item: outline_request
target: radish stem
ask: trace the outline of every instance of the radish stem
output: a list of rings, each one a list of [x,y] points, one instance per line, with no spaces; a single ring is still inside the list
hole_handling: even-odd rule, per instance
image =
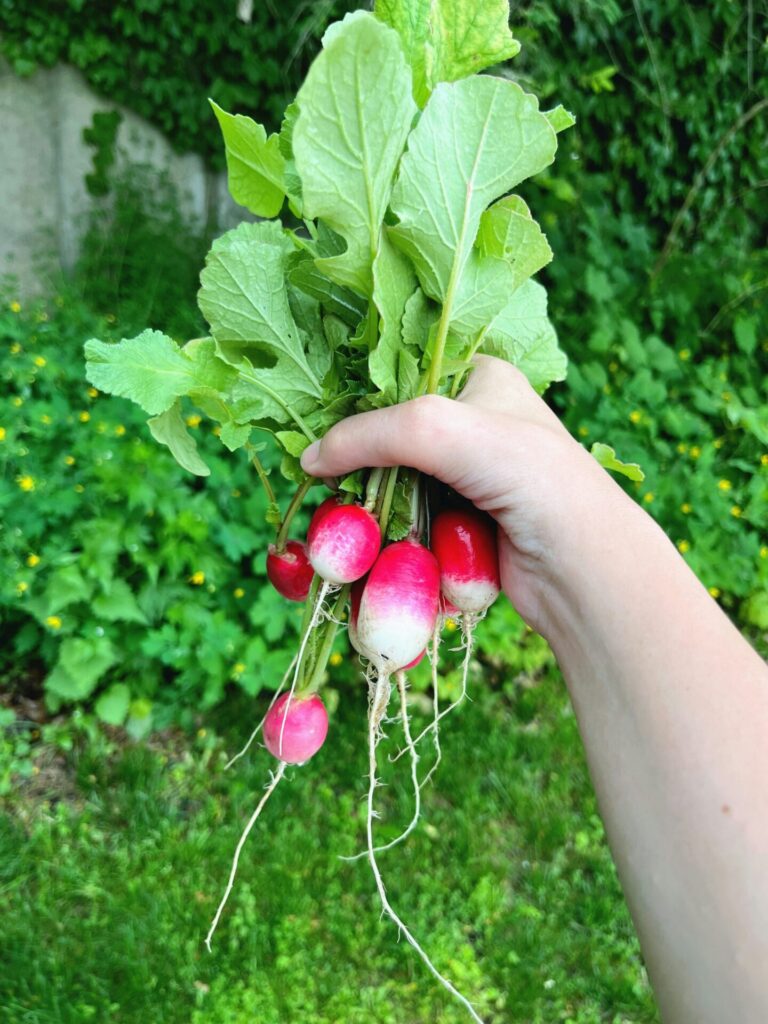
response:
[[[295,493],[289,505],[278,532],[275,545],[277,553],[281,553],[284,550],[290,526],[295,514],[301,506],[306,495],[315,482],[314,478],[308,477],[299,487]]]

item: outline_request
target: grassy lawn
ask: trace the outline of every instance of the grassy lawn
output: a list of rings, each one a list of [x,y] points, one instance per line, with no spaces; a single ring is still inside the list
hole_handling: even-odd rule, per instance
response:
[[[4,1024],[79,1024],[87,1020],[150,1024],[460,1024],[469,1015],[440,990],[379,908],[367,861],[348,863],[337,858],[363,846],[366,760],[364,698],[361,690],[344,701],[323,751],[305,768],[289,772],[251,836],[227,910],[208,956],[202,941],[225,884],[235,843],[265,782],[272,759],[260,748],[225,774],[225,758],[247,734],[252,708],[230,706],[227,720],[210,720],[197,736],[166,735],[148,745],[121,745],[107,756],[90,743],[19,788],[0,816],[0,863],[3,921],[0,937],[0,1004]],[[421,827],[406,843],[380,857],[389,897],[444,972],[468,995],[489,1024],[537,1022],[640,1024],[658,1019],[599,820],[572,713],[559,678],[551,672],[535,684],[480,696],[446,721],[443,733],[444,762],[427,792]],[[383,755],[378,836],[391,839],[409,818],[412,804],[405,758],[390,766]],[[389,750],[398,744],[399,728],[389,726]]]

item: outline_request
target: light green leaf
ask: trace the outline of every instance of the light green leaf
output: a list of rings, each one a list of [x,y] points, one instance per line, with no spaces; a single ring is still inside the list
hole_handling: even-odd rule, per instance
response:
[[[294,253],[290,258],[288,276],[291,284],[322,304],[327,313],[335,314],[351,326],[356,327],[365,313],[367,306],[367,302],[350,289],[341,287],[333,282],[318,269],[312,256],[308,251]]]
[[[397,393],[397,400],[402,403],[417,396],[420,381],[419,362],[415,356],[407,349],[401,349],[399,353]]]
[[[94,637],[90,638],[74,637],[65,639],[61,645],[58,664],[75,685],[77,692],[76,696],[70,695],[70,699],[82,699],[90,695],[101,677],[117,660],[117,655],[108,637]],[[60,695],[65,696],[59,689]]]
[[[242,424],[235,423],[232,419],[222,424],[221,430],[219,436],[221,441],[229,451],[234,451],[242,447],[248,440],[252,431],[252,427],[250,423]]]
[[[139,607],[135,597],[127,582],[121,579],[113,579],[107,584],[103,584],[103,592],[94,598],[92,608],[97,616],[108,621],[122,621],[146,624],[147,620],[144,614]]]
[[[303,434],[295,431],[279,431],[275,433],[275,437],[287,453],[297,458],[299,458],[310,442]]]
[[[283,233],[269,238],[265,224],[244,224],[215,243],[201,275],[200,308],[208,320],[219,352],[224,359],[241,369],[231,392],[234,418],[239,422],[271,418],[284,423],[313,408],[322,397],[322,386],[318,374],[324,357],[327,366],[327,350],[310,359],[305,351],[302,337],[291,312],[285,277],[286,259],[293,245]]]
[[[641,481],[645,479],[645,475],[638,463],[626,463],[617,458],[613,448],[601,442],[595,442],[589,451],[603,467],[623,475],[634,481]]]
[[[544,115],[547,119],[555,132],[559,133],[575,125],[576,119],[574,115],[567,110],[561,105],[549,111],[545,111]]]
[[[545,288],[529,279],[516,290],[507,304],[488,326],[479,351],[506,359],[525,373],[532,385],[539,391],[544,390],[551,382],[565,379],[567,368],[567,359],[564,352],[558,347],[556,333],[547,316],[547,301]]]
[[[194,362],[182,353],[177,344],[162,332],[146,330],[133,339],[125,339],[116,344],[107,344],[93,338],[85,343],[86,377],[93,386],[107,393],[131,399],[151,415],[163,413],[172,406],[176,399],[185,394],[198,382]]]
[[[150,430],[155,440],[162,444],[167,446],[178,463],[189,472],[199,476],[210,476],[210,470],[198,453],[196,442],[188,431],[181,413],[180,403],[177,403],[160,415],[152,418],[147,421]]]
[[[280,148],[279,136],[275,133],[268,137],[263,126],[245,115],[230,115],[214,102],[209,100],[220,125],[225,143],[228,172],[228,186],[233,199],[255,215],[268,218],[275,217],[281,209],[286,192],[285,175],[285,160]]]
[[[379,312],[380,324],[379,340],[369,357],[369,372],[371,381],[383,394],[390,405],[398,401],[398,377],[399,355],[401,348],[401,323],[407,302],[413,293],[416,283],[416,278],[407,260],[390,242],[387,235],[383,234],[374,265],[374,301]]]
[[[400,36],[408,60],[413,70],[413,85],[414,95],[419,106],[424,106],[432,90],[440,81],[455,81],[512,58],[519,52],[520,45],[509,29],[509,0],[379,0],[375,0],[375,15],[396,30]]]
[[[53,571],[43,596],[44,616],[54,614],[74,603],[89,600],[93,591],[93,583],[85,579],[76,565],[67,565]]]
[[[511,263],[513,272],[512,289],[516,288],[552,260],[553,254],[545,236],[525,203],[519,196],[512,195],[503,198],[494,204],[482,214],[477,239],[478,247],[483,254],[505,259]]]
[[[411,77],[397,35],[367,12],[360,11],[348,16],[326,36],[325,47],[314,61],[297,96],[299,114],[293,129],[293,150],[303,192],[304,216],[321,219],[346,240],[346,252],[318,260],[318,267],[332,280],[368,297],[372,292],[372,264],[379,246],[379,236],[395,173],[416,109],[411,96]]]
[[[420,287],[415,290],[406,303],[402,321],[402,339],[405,346],[420,354],[426,350],[431,330],[438,318],[438,310],[430,302]]]
[[[482,76],[437,86],[409,139],[390,205],[400,222],[390,230],[391,237],[412,260],[425,293],[443,305],[442,323],[454,325],[457,330],[476,331],[504,306],[513,282],[513,270],[505,260],[484,256],[474,246],[484,208],[520,182],[546,167],[554,157],[557,137],[545,117],[539,112],[537,100],[511,81]]]
[[[123,724],[128,713],[130,702],[130,692],[128,686],[122,683],[117,683],[112,686],[99,697],[95,705],[96,714],[104,722],[113,726],[119,726]]]

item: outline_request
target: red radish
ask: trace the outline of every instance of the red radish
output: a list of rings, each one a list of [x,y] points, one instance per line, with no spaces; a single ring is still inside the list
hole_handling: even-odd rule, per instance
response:
[[[291,540],[286,543],[284,551],[279,553],[274,544],[269,546],[267,561],[267,574],[270,581],[277,591],[287,599],[295,601],[304,601],[308,595],[314,572],[308,558],[305,545],[300,542]]]
[[[402,668],[402,671],[407,671],[415,667],[422,661],[426,654],[426,648],[421,651],[421,652],[418,656]]]
[[[480,615],[494,602],[500,590],[496,527],[491,517],[472,509],[443,510],[431,523],[431,548],[439,564],[442,595],[466,615]]]
[[[437,561],[428,549],[414,540],[406,539],[392,544],[383,549],[370,572],[363,589],[356,623],[357,639],[360,651],[382,672],[391,673],[413,662],[423,651],[433,632],[438,614],[440,577]]]
[[[318,509],[312,519],[307,536],[307,547],[309,560],[317,574],[328,583],[339,585],[353,582],[366,574],[376,560],[381,544],[381,533],[378,523],[371,513],[361,506],[356,504],[327,507],[328,502],[324,502]]]
[[[300,764],[306,762],[322,747],[328,733],[328,716],[322,700],[316,693],[307,697],[295,696],[285,693],[274,704],[269,710],[265,719],[263,731],[265,745],[271,754],[280,760],[290,764]],[[290,705],[286,715],[286,705],[290,699]]]

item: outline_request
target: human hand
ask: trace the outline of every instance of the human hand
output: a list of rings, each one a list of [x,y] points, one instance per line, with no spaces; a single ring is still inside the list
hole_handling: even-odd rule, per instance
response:
[[[632,504],[590,455],[572,437],[521,372],[502,360],[482,355],[457,401],[430,394],[393,407],[355,415],[331,428],[322,440],[306,450],[301,462],[306,472],[321,477],[341,476],[362,467],[407,465],[439,479],[495,518],[499,525],[499,551],[502,587],[529,625],[546,635],[551,589],[563,583],[563,564],[578,564],[578,559],[562,557],[565,549],[579,543],[584,531],[597,528],[598,512],[618,496]]]

